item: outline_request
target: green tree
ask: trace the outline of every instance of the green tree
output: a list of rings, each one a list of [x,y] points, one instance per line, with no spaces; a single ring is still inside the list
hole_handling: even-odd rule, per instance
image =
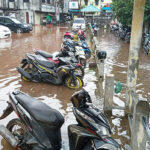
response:
[[[120,23],[124,25],[131,25],[132,21],[132,17],[133,9],[134,0],[113,0],[112,11],[113,9],[115,18],[117,18]],[[150,0],[148,0],[146,1],[145,10],[144,21],[148,21],[150,18]]]

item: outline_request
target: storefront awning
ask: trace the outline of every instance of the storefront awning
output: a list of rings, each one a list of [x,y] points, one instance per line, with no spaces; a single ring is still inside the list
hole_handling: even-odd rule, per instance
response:
[[[101,12],[99,11],[101,10],[96,7],[92,5],[88,5],[90,6],[87,6],[81,9],[81,12]]]

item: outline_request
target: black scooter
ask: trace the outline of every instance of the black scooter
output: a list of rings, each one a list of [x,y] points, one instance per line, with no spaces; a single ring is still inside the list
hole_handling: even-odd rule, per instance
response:
[[[13,119],[8,123],[6,127],[0,124],[0,134],[14,147],[18,150],[61,150],[61,127],[64,122],[64,118],[57,110],[53,109],[44,103],[20,91],[17,91],[10,93],[10,100],[8,103],[8,107],[4,110],[2,115],[0,119],[7,117],[11,112],[15,112],[19,118]],[[71,98],[73,105],[73,112],[77,120],[78,124],[70,125],[68,126],[68,130],[69,146],[70,150],[115,150],[120,149],[119,144],[113,139],[109,135],[111,131],[107,120],[103,113],[93,106],[88,104],[89,101],[91,104],[91,99],[89,95],[84,89],[75,93]]]
[[[63,65],[70,65],[70,64],[74,66],[75,67],[75,71],[78,72],[79,75],[83,77],[84,75],[84,69],[80,63],[77,62],[79,61],[75,58],[74,53],[73,55],[71,51],[70,53],[67,51],[65,51],[54,54],[49,53],[45,51],[38,49],[34,49],[33,52],[37,55],[43,56],[44,57],[48,60],[54,63],[56,67],[59,67]]]
[[[57,85],[64,84],[69,88],[75,89],[83,86],[83,82],[82,77],[78,75],[75,71],[75,67],[74,67],[71,65],[66,65],[55,68],[55,64],[54,63],[47,60],[44,57],[31,54],[26,54],[27,56],[27,58],[22,60],[22,66],[17,68],[18,72],[21,74],[21,77],[23,80],[37,82],[46,82],[51,83]]]

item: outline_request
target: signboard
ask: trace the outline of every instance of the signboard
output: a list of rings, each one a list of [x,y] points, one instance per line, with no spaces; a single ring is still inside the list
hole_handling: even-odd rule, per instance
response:
[[[43,11],[41,12],[55,12],[55,7],[54,6],[50,6],[48,5],[42,4],[41,10]]]
[[[69,2],[69,9],[79,9],[79,6],[77,1],[71,1],[73,2]]]

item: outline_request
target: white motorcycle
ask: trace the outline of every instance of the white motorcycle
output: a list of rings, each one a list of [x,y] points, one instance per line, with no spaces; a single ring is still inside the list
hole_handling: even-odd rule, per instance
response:
[[[75,52],[76,50],[75,55],[75,56],[78,60],[81,65],[85,67],[86,67],[86,58],[85,53],[83,48],[79,46],[75,46]]]

